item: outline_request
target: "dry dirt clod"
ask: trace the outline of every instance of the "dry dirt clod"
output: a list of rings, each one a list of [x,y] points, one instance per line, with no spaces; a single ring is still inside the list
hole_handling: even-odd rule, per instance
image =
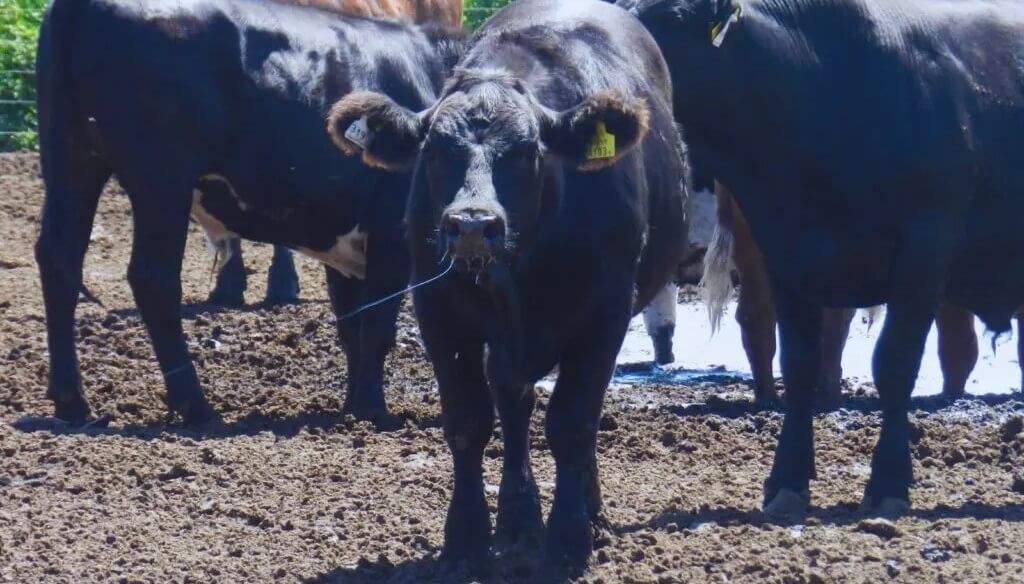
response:
[[[1024,432],[1024,417],[1014,416],[1009,419],[1001,426],[1000,431],[1001,439],[1005,442],[1012,442],[1020,433]]]
[[[893,522],[883,518],[862,519],[855,528],[859,531],[872,534],[884,539],[891,539],[900,535],[900,530]]]

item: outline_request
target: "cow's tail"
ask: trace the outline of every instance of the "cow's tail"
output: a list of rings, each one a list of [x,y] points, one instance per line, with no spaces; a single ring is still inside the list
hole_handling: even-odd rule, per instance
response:
[[[73,93],[67,85],[67,65],[71,49],[66,45],[72,33],[72,28],[81,9],[89,0],[54,0],[44,17],[38,39],[36,62],[36,98],[39,142],[43,177],[49,182],[55,171],[51,159],[60,141],[67,140],[68,136],[60,136],[69,129],[57,122],[60,117],[69,118],[70,114],[67,110],[58,112],[58,108],[67,108],[69,100],[73,98]],[[64,262],[59,262],[55,266],[71,286],[78,289],[86,300],[102,306],[102,302],[86,288],[80,272]],[[67,200],[50,200],[51,196],[48,192],[46,205],[61,207],[67,205]],[[66,191],[56,190],[58,197],[67,197]]]
[[[703,298],[707,309],[713,333],[718,331],[727,304],[732,295],[733,287],[732,272],[734,268],[733,255],[734,237],[730,229],[720,221],[716,225],[707,251],[704,257],[704,269],[700,284]]]
[[[862,309],[869,331],[871,330],[875,322],[880,320],[882,313],[883,305],[877,305]]]
[[[55,124],[56,109],[67,103],[73,96],[68,93],[66,69],[70,51],[70,47],[65,46],[72,33],[73,26],[80,9],[90,0],[54,0],[47,11],[42,23],[38,39],[36,62],[37,113],[38,119],[40,148],[45,150],[62,137],[58,135],[63,129]]]

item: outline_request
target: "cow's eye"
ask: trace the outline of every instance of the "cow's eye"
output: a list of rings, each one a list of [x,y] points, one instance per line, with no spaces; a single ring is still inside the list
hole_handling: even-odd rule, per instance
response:
[[[501,157],[503,161],[525,164],[534,162],[538,155],[538,149],[536,144],[530,143],[526,143],[517,146],[509,150]]]

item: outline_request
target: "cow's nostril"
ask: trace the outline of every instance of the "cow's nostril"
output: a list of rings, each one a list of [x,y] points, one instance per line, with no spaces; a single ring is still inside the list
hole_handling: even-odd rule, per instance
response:
[[[450,238],[457,238],[460,234],[460,226],[458,221],[452,218],[448,218],[445,222],[444,229],[445,234]]]
[[[503,226],[499,218],[494,218],[485,224],[483,231],[484,236],[489,239],[499,238],[503,233]]]

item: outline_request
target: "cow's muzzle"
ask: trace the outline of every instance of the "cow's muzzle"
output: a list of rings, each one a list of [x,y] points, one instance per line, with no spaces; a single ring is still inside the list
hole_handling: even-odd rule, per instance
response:
[[[489,210],[463,209],[445,212],[441,221],[441,230],[447,243],[449,253],[454,260],[458,269],[476,273],[484,272],[495,260],[504,246],[505,232],[505,221],[499,216]]]

